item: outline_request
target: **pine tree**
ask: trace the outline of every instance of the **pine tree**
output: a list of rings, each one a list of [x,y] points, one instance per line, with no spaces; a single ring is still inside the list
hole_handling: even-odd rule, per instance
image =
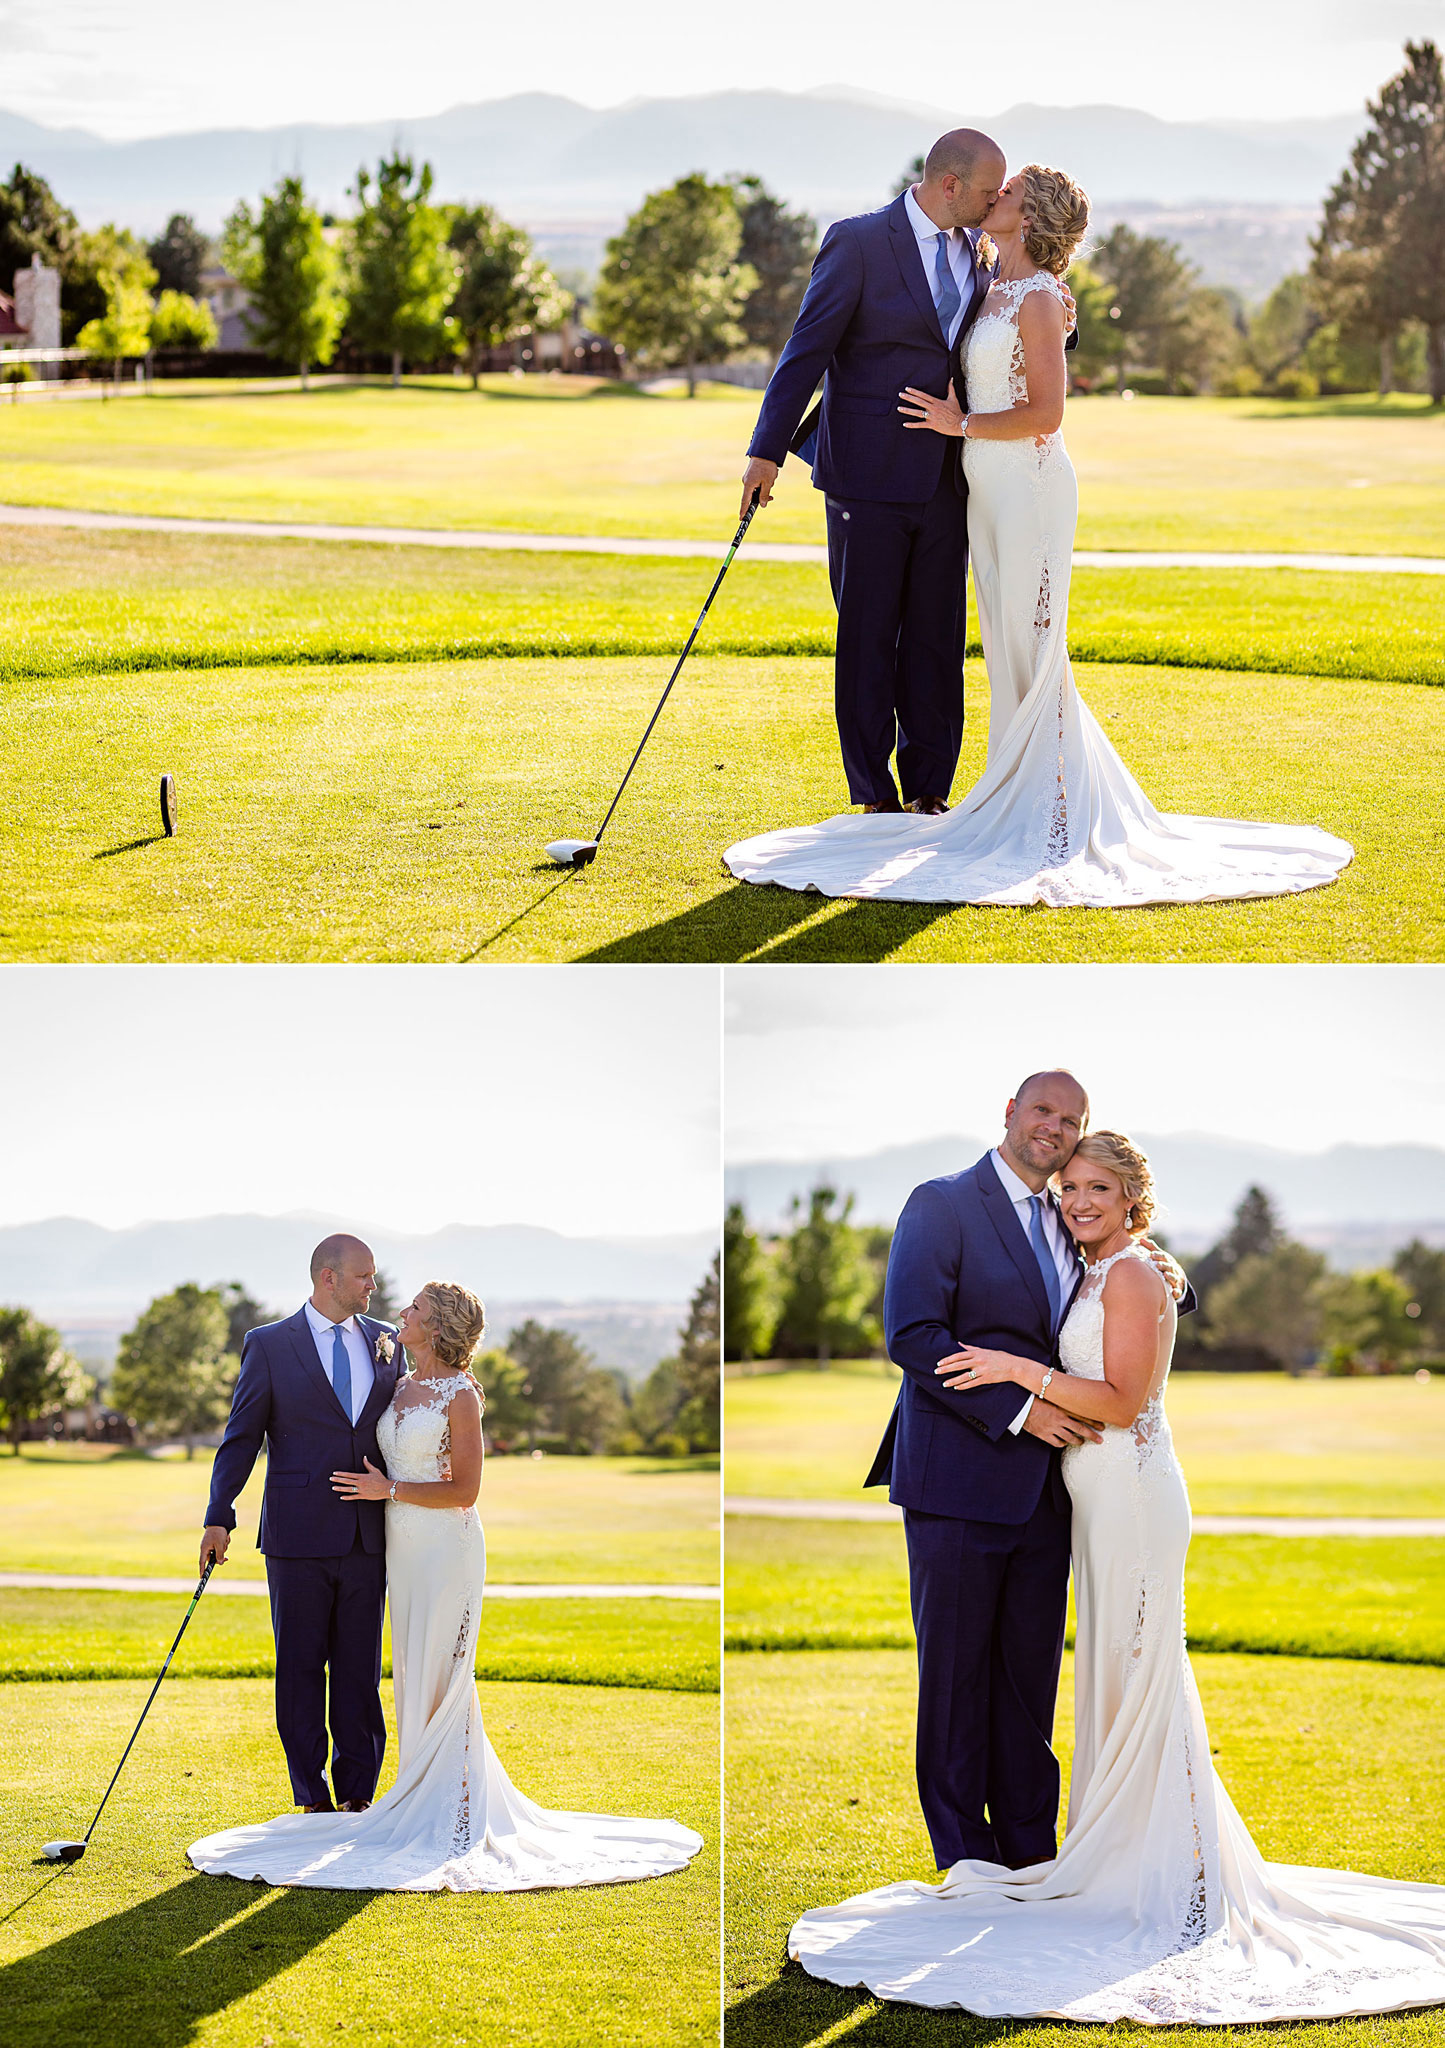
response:
[[[720,1448],[720,1366],[721,1340],[720,1299],[720,1263],[717,1255],[691,1299],[688,1318],[682,1332],[678,1358],[671,1361],[681,1399],[675,1425],[693,1451],[714,1451]]]
[[[808,212],[790,212],[756,175],[735,180],[734,189],[742,227],[739,260],[753,269],[758,281],[742,305],[740,320],[748,343],[775,356],[782,351],[796,321],[818,246],[817,223]]]
[[[772,1342],[772,1320],[769,1310],[769,1266],[759,1238],[750,1228],[742,1204],[732,1202],[726,1211],[723,1234],[723,1357],[730,1362],[767,1357]]]
[[[1326,310],[1344,326],[1368,326],[1380,339],[1384,384],[1386,353],[1403,321],[1419,320],[1426,330],[1431,402],[1445,404],[1445,66],[1434,42],[1405,43],[1406,65],[1367,106],[1370,124],[1352,147],[1350,162],[1327,198],[1321,229],[1315,241],[1314,286]]]

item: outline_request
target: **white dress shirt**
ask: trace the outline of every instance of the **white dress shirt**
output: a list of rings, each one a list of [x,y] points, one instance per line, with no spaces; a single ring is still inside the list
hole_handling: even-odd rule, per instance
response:
[[[328,1380],[334,1386],[333,1370],[334,1332],[339,1327],[342,1331],[351,1369],[350,1402],[352,1423],[357,1421],[373,1389],[375,1374],[373,1357],[366,1337],[353,1316],[338,1325],[323,1316],[308,1299],[305,1305],[305,1314],[315,1342],[320,1362]]]
[[[1045,1239],[1054,1261],[1059,1283],[1061,1307],[1066,1306],[1078,1275],[1078,1257],[1063,1227],[1057,1209],[1045,1192],[1041,1197]],[[1034,1193],[1011,1168],[996,1147],[989,1156],[1032,1249],[1032,1204]],[[1010,1426],[1011,1433],[1018,1434],[1027,1418],[1035,1397],[1028,1395],[1018,1415]]]
[[[926,279],[936,307],[938,302],[937,245],[940,235],[945,236],[949,263],[960,294],[960,304],[946,337],[951,349],[973,296],[974,276],[970,248],[963,234],[959,230],[940,229],[927,215],[917,201],[914,187],[905,192],[905,210],[917,241]]]

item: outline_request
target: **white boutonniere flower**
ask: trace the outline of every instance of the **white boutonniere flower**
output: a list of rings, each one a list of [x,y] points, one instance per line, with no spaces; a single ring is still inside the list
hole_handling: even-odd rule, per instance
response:
[[[374,1361],[389,1364],[394,1356],[395,1346],[391,1336],[383,1332],[377,1338],[374,1349]]]
[[[999,253],[996,245],[986,232],[980,232],[976,244],[976,252],[979,263],[988,270],[996,269],[999,259]]]

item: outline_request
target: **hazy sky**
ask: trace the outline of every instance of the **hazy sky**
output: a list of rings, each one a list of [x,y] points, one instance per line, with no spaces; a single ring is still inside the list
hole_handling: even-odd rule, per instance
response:
[[[141,1220],[227,1212],[342,1211],[413,1232],[451,1223],[535,1223],[573,1236],[667,1234],[715,1226],[718,1194],[718,976],[708,967],[512,967],[474,972],[412,965],[404,967],[0,967],[0,1128],[6,1140],[0,1223],[71,1214],[118,1228]]]
[[[249,0],[245,8],[197,7],[192,0],[0,0],[0,106],[53,125],[77,124],[117,137],[210,127],[416,116],[511,93],[545,90],[601,107],[640,97],[764,87],[796,91],[840,81],[897,99],[981,116],[1023,101],[1061,106],[1103,102],[1144,108],[1166,118],[1229,116],[1275,120],[1356,109],[1398,65],[1403,39],[1445,35],[1445,0],[1213,0],[1209,7],[1169,8],[1154,0],[1035,0],[1025,9],[925,0],[893,18],[870,0],[834,0],[826,10],[803,0],[736,0],[719,10],[553,0],[544,8],[436,0],[413,22],[386,0]]]
[[[1445,1072],[1439,1052],[1445,1003],[1445,967],[1006,967],[892,966],[879,974],[848,967],[780,967],[729,976],[725,1031],[725,1154],[735,1161],[861,1155],[894,1143],[947,1134],[993,1137],[1014,1084],[1032,1070],[1061,1064],[1075,1069],[1090,1093],[1094,1122],[1155,1134],[1194,1132],[1249,1139],[1290,1150],[1319,1151],[1338,1141],[1445,1144]]]

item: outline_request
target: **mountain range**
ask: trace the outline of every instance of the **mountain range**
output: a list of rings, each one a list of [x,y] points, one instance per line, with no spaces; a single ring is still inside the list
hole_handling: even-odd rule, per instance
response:
[[[434,163],[440,197],[489,201],[534,230],[594,241],[632,210],[645,192],[691,171],[756,172],[791,203],[828,220],[884,203],[907,165],[942,131],[968,118],[968,108],[904,104],[841,85],[806,92],[728,91],[683,98],[643,99],[598,111],[557,95],[537,93],[460,105],[438,115],[359,123],[200,131],[116,143],[76,128],[53,129],[0,110],[0,164],[22,161],[46,177],[87,226],[109,219],[154,234],[172,211],[187,211],[212,232],[240,197],[252,198],[282,175],[299,170],[323,207],[342,211],[359,165],[400,144]],[[1129,206],[1316,207],[1340,169],[1362,118],[1356,113],[1285,122],[1165,121],[1137,109],[1106,106],[1059,108],[1019,105],[984,121],[1014,164],[1034,159],[1066,165],[1105,213]]]
[[[1372,1265],[1414,1234],[1445,1245],[1445,1150],[1421,1145],[1340,1145],[1308,1154],[1196,1134],[1141,1136],[1162,1200],[1160,1228],[1172,1243],[1188,1251],[1202,1249],[1219,1235],[1246,1187],[1257,1183],[1269,1192],[1290,1231],[1325,1250],[1341,1266]],[[726,1171],[727,1200],[741,1202],[753,1223],[774,1228],[786,1219],[790,1201],[823,1181],[855,1196],[855,1221],[890,1224],[917,1183],[973,1164],[993,1141],[949,1135],[876,1151],[865,1156],[796,1162],[758,1161],[732,1163]]]
[[[331,1223],[319,1217],[241,1215],[153,1221],[119,1230],[71,1217],[0,1227],[0,1301],[22,1303],[50,1321],[131,1319],[152,1297],[188,1280],[208,1285],[238,1280],[261,1302],[295,1306],[303,1297],[310,1251]],[[356,1224],[404,1299],[429,1277],[455,1278],[474,1288],[491,1305],[627,1305],[641,1313],[684,1305],[700,1281],[716,1248],[716,1235],[705,1231],[650,1238],[572,1238],[533,1226],[452,1226],[427,1236]]]

